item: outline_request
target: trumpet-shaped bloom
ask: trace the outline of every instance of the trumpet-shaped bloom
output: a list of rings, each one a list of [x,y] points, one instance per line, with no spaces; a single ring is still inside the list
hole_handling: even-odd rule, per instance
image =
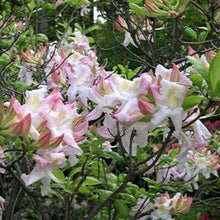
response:
[[[60,152],[56,153],[47,151],[48,152],[43,155],[45,156],[35,155],[35,157],[36,163],[34,168],[30,174],[28,175],[24,174],[23,173],[21,177],[24,182],[25,182],[26,186],[28,186],[40,180],[42,181],[41,194],[46,196],[48,192],[51,179],[60,184],[60,180],[55,177],[52,172],[54,168],[62,168],[65,164],[65,157],[64,153]]]
[[[182,124],[182,118],[183,112],[182,103],[186,93],[186,91],[185,87],[174,82],[172,82],[162,79],[160,83],[161,83],[161,86],[159,91],[157,87],[152,87],[152,91],[155,99],[158,110],[153,117],[150,123],[153,129],[159,126],[164,125],[166,124],[166,120],[169,116],[170,117],[174,125],[176,133],[179,134],[181,130]]]

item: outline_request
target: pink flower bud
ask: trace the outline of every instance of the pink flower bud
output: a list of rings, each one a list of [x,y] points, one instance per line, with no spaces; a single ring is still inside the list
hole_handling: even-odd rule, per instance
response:
[[[178,82],[180,78],[180,73],[179,68],[175,65],[177,64],[172,63],[173,69],[171,73],[170,81],[174,82]]]
[[[49,146],[50,142],[51,135],[51,131],[49,131],[47,132],[41,133],[40,136],[39,140],[37,142],[37,147],[38,145],[41,149],[42,148]]]
[[[199,57],[197,53],[196,55],[196,51],[190,46],[188,46],[188,55],[192,55],[192,56],[194,59],[199,60]],[[193,55],[191,54],[195,54]]]
[[[140,110],[141,113],[145,115],[152,115],[154,114],[153,105],[148,102],[142,101],[143,100],[138,100],[138,106]]]
[[[63,141],[64,135],[63,133],[61,136],[51,139],[49,146],[49,148],[55,148]]]
[[[215,56],[216,54],[216,52],[211,50],[206,53],[206,58],[208,62],[208,63],[212,63],[211,62]]]
[[[125,20],[124,20],[119,14],[118,19],[115,23],[114,21],[114,24],[117,30],[121,31],[125,31],[126,28],[127,30],[127,25]]]
[[[98,79],[99,87],[99,91],[102,95],[106,95],[110,93],[110,88],[109,84],[107,84],[102,76],[100,75]]]
[[[85,137],[75,134],[73,134],[74,140],[77,142],[79,142],[85,139]]]
[[[46,129],[47,121],[46,120],[42,122],[41,122],[37,128],[38,132],[42,132]]]
[[[76,117],[74,121],[73,120],[72,128],[76,128],[79,124],[81,124],[84,119],[85,119],[85,115],[81,115],[77,117]]]
[[[12,126],[12,131],[14,135],[16,135],[26,137],[28,134],[30,130],[31,122],[31,115],[30,113],[23,118],[23,119],[18,122],[15,122]]]
[[[52,72],[51,77],[55,84],[59,84],[61,81],[61,76],[60,72],[61,74],[60,70],[55,70],[57,71]]]

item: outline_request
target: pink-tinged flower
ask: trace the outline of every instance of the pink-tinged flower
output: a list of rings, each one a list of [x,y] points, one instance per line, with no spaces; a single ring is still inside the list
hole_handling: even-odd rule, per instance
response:
[[[72,45],[75,50],[83,54],[86,50],[88,52],[90,49],[88,38],[79,31],[77,30],[75,30],[74,33],[74,37],[70,39],[72,39]]]
[[[187,169],[187,172],[190,172],[194,174],[194,175],[198,175],[200,172],[205,178],[209,178],[211,173],[218,177],[217,169],[219,169],[220,167],[220,165],[218,161],[219,156],[217,153],[213,153],[213,155],[210,150],[206,148],[201,149],[201,148],[197,151],[188,151],[186,167],[189,167],[189,169]]]
[[[118,110],[114,115],[114,116],[118,122],[119,121],[122,124],[127,126],[131,126],[134,122],[138,121],[143,116],[138,107],[138,100],[135,98],[122,105],[121,106]]]
[[[192,198],[186,196],[182,196],[181,193],[176,193],[176,195],[172,198],[171,199],[167,191],[165,194],[160,196],[160,197],[154,199],[154,202],[150,202],[150,200],[146,198],[140,198],[137,200],[137,204],[134,208],[133,206],[133,211],[139,211],[140,213],[145,212],[151,212],[150,216],[147,217],[151,219],[154,220],[164,219],[162,220],[173,220],[173,218],[171,218],[180,214],[184,214],[188,212],[191,206],[192,200]]]
[[[165,123],[167,118],[170,117],[174,125],[176,133],[179,134],[181,130],[182,124],[182,117],[183,113],[182,104],[184,98],[186,94],[185,86],[172,82],[162,79],[161,82],[161,87],[159,91],[157,87],[152,87],[152,92],[154,96],[158,110],[154,115],[150,123],[153,129]]]
[[[34,168],[31,172],[30,174],[26,175],[27,174],[22,174],[21,178],[25,183],[26,187],[40,180],[42,181],[41,192],[42,195],[47,195],[48,193],[49,188],[51,179],[58,183],[62,182],[54,176],[52,172],[55,168],[62,168],[65,164],[65,157],[64,153],[61,152],[57,153],[49,152],[49,151],[43,154],[43,156],[35,155],[35,157],[36,163]]]
[[[197,143],[206,143],[206,140],[212,137],[211,136],[211,135],[207,128],[206,128],[200,120],[197,120],[197,121],[193,123],[194,135],[195,139]]]
[[[30,50],[30,49],[28,46],[26,52],[21,51],[21,56],[24,62],[37,65],[37,64],[41,64],[42,59],[45,54],[47,50],[47,47],[46,46],[42,46],[36,53],[34,51]]]
[[[183,197],[180,193],[176,193],[176,195],[171,199],[171,203],[170,206],[171,204],[170,210],[171,214],[177,216],[179,214],[184,214],[188,212],[190,211],[188,210],[190,210],[193,199],[191,197],[187,197],[186,193]]]
[[[123,134],[122,139],[123,145],[127,153],[130,153],[130,144],[131,136],[134,129],[135,131],[135,133],[133,138],[132,147],[131,151],[132,149],[131,155],[134,156],[136,155],[138,145],[140,147],[145,147],[147,144],[148,139],[147,138],[149,128],[148,127],[148,123],[136,122],[131,126],[129,127],[122,128],[121,134]]]
[[[62,141],[63,145],[63,150],[65,154],[72,157],[76,155],[81,155],[82,151],[79,147],[77,143],[78,141],[83,140],[83,136],[86,132],[88,128],[88,121],[83,122],[84,116],[80,116],[77,112],[76,103],[70,104],[65,105],[61,100],[61,96],[56,87],[51,94],[43,100],[41,108],[37,111],[40,116],[42,121],[46,121],[46,127],[51,133],[51,139],[48,148],[53,148],[58,146]],[[75,164],[76,159],[74,159]]]
[[[193,123],[193,132],[189,132],[189,131],[184,134],[180,134],[182,135],[182,140],[184,145],[190,147],[188,148],[201,147],[205,147],[207,144],[207,140],[212,137],[210,133],[203,123],[199,120],[198,120]],[[190,117],[188,117],[185,121],[186,124],[190,123],[190,122],[196,118],[197,118],[200,113],[199,109],[196,107],[194,108],[192,108],[190,112],[189,110]]]
[[[165,193],[165,195],[163,195],[160,197],[156,199],[155,208],[153,212],[151,214],[151,219],[156,220],[161,219],[172,220],[172,218],[170,212],[170,206],[171,200],[168,193]]]
[[[13,135],[21,136],[26,137],[29,133],[31,125],[31,114],[29,114],[24,117],[24,118],[17,122],[13,123],[12,127],[12,131]]]
[[[114,140],[115,136],[116,138],[117,132],[117,127],[116,123],[117,123],[115,119],[113,119],[110,115],[106,114],[103,122],[103,126],[99,128],[98,127],[97,134],[98,134],[103,137],[108,139],[109,140]]]

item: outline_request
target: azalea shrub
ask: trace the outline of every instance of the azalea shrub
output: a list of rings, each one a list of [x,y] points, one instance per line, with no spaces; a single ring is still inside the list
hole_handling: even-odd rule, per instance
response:
[[[210,205],[218,210],[219,204],[220,183],[218,178],[220,165],[219,126],[220,81],[219,22],[219,2],[178,0],[136,1],[110,1],[103,7],[104,2],[76,1],[29,1],[18,1],[14,4],[4,1],[0,5],[2,12],[0,19],[0,29],[1,47],[0,51],[1,77],[0,86],[1,92],[0,103],[0,219],[67,219],[123,220],[146,219],[183,219],[194,207]],[[87,27],[89,16],[98,10],[105,22],[112,26],[111,32],[121,50],[117,56],[125,64],[117,63],[111,68],[100,61],[99,54],[103,51],[94,33],[99,31],[99,22]],[[217,210],[214,214],[198,213],[189,219],[219,218],[220,214]],[[45,33],[51,29],[49,25],[54,15],[56,23],[52,31],[53,35]],[[200,17],[192,27],[192,12],[197,13]],[[41,28],[46,14],[48,18],[46,32]],[[115,8],[114,12],[109,10],[109,6]]]

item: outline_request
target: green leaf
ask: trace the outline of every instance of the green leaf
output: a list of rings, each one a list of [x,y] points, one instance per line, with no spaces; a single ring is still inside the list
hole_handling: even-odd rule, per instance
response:
[[[125,204],[123,200],[115,200],[115,203],[114,201],[115,206],[119,213],[119,216],[122,218],[127,219],[127,218],[129,214],[129,210],[127,206]]]
[[[175,149],[170,152],[172,153],[169,153],[169,155],[172,159],[179,153],[180,149],[178,146],[176,149],[175,147]]]
[[[111,158],[115,160],[119,163],[123,163],[124,162],[124,158],[116,152],[112,151],[106,151],[105,150],[104,155]]]
[[[84,31],[83,32],[84,36],[85,35],[99,28],[99,26],[97,25],[93,26],[92,26],[88,28]]]
[[[145,8],[138,5],[134,3],[130,3],[129,6],[135,13],[142,16],[143,17],[145,17],[147,13],[146,12]]]
[[[75,167],[77,168],[73,168],[73,171],[72,169],[68,176],[68,178],[74,177],[73,176],[77,173],[79,173],[82,169],[82,167]]]
[[[155,184],[157,183],[153,180],[149,178],[145,177],[143,177],[143,180],[149,183],[150,184]]]
[[[89,4],[91,3],[87,0],[67,0],[68,3],[74,6],[80,6],[84,4]]]
[[[91,44],[95,43],[95,41],[93,37],[88,37],[89,43]]]
[[[10,62],[10,57],[5,53],[3,53],[0,57],[0,64],[2,65],[7,63]]]
[[[21,81],[16,81],[14,84],[15,87],[18,91],[23,92],[26,90],[26,83]]]
[[[207,31],[204,31],[200,33],[199,36],[199,41],[205,41],[207,37],[208,33]]]
[[[211,86],[212,96],[216,97],[214,96],[220,97],[220,51],[218,51],[218,52],[212,61],[210,65],[209,74],[210,88]]]
[[[87,186],[92,185],[97,185],[101,183],[99,180],[94,177],[90,176],[87,176],[84,182],[83,181],[83,185],[89,185]]]
[[[202,88],[202,84],[203,80],[201,76],[197,74],[193,73],[195,74],[191,74],[190,77],[190,79],[193,83],[194,85],[199,87],[201,89]]]
[[[184,111],[201,103],[202,100],[204,100],[204,97],[200,96],[186,96],[184,100],[182,106],[184,110]]]
[[[207,83],[208,84],[209,84],[208,81],[209,83],[208,75],[208,71],[202,63],[194,58],[190,56],[185,57],[191,62],[196,70],[203,78]]]
[[[197,40],[197,35],[196,30],[195,32],[192,28],[188,27],[184,30],[184,32],[185,34],[190,37],[194,39],[195,40]]]
[[[113,192],[109,190],[99,189],[97,191],[99,195],[100,202],[102,202],[108,198]]]
[[[163,189],[168,191],[175,192],[177,191],[174,187],[168,186],[162,186]]]
[[[118,65],[119,69],[121,70],[121,74],[124,75],[126,74],[126,69],[123,65],[119,64]]]
[[[63,181],[64,179],[65,181],[65,177],[63,173],[60,169],[56,168],[52,171],[52,174],[58,179]]]
[[[48,42],[48,37],[44,34],[40,33],[36,36],[38,36],[38,41],[41,42]]]
[[[121,196],[122,199],[128,201],[125,203],[128,203],[134,206],[136,203],[136,198],[133,196],[127,193],[120,193],[119,196]]]
[[[44,9],[49,10],[54,9],[54,6],[52,4],[48,3],[44,5],[43,6]]]
[[[27,4],[29,9],[30,9],[31,12],[35,7],[36,6],[35,1],[36,0],[31,0],[33,1],[29,1],[31,2]]]
[[[133,70],[129,70],[128,75],[128,79],[132,79],[141,69],[143,67],[139,66],[141,67],[137,67],[135,70],[131,71]]]

